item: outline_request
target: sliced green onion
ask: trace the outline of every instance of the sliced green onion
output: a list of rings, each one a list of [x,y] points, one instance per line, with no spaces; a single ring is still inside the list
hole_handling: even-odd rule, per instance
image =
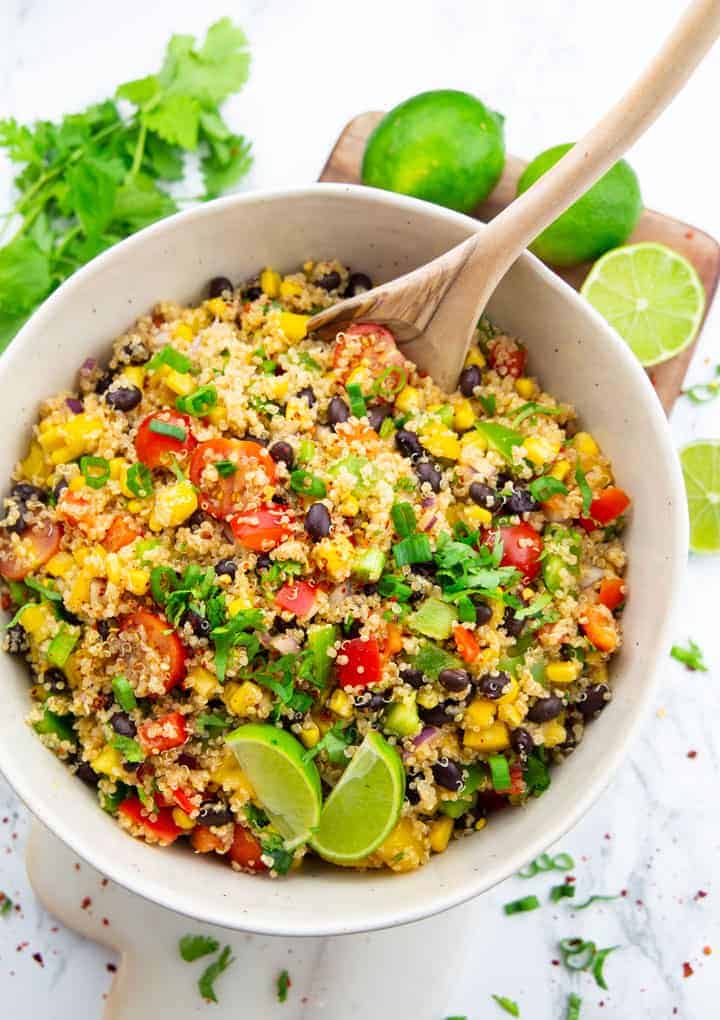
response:
[[[540,903],[536,895],[530,895],[520,899],[506,903],[503,908],[504,913],[509,916],[514,914],[532,911],[540,907]]]
[[[610,902],[620,897],[619,893],[614,895],[593,895],[581,904],[574,907],[575,910],[583,910],[598,902]]]
[[[80,463],[80,469],[87,485],[94,489],[102,488],[106,484],[110,477],[110,466],[108,461],[104,458],[96,456],[86,456],[81,456]]]
[[[557,902],[564,898],[572,898],[575,894],[575,888],[572,884],[564,883],[565,884],[553,886],[550,891],[550,898],[552,902]]]
[[[215,467],[221,477],[229,477],[233,475],[237,472],[238,468],[236,464],[229,460],[223,460],[216,462]]]
[[[552,407],[535,402],[529,402],[522,405],[512,423],[515,428],[523,421],[530,416],[539,414],[551,416],[563,413],[562,408]]]
[[[461,595],[458,599],[456,604],[460,622],[465,623],[475,623],[477,619],[476,608],[472,601],[468,595]]]
[[[187,432],[185,428],[181,426],[155,418],[150,423],[149,430],[157,434],[167,436],[181,441],[185,441],[187,437]]]
[[[125,761],[132,763],[140,763],[144,761],[145,757],[145,753],[137,740],[120,734],[115,734],[109,741],[110,746],[121,753]]]
[[[396,430],[394,421],[390,417],[386,417],[382,422],[379,432],[380,438],[385,439],[390,438]]]
[[[401,366],[393,365],[387,367],[373,385],[371,392],[373,396],[378,396],[392,402],[397,395],[407,384],[407,375],[405,371]]]
[[[155,566],[151,572],[150,577],[150,585],[153,598],[161,607],[165,604],[170,593],[176,589],[178,585],[178,578],[175,570],[167,566]]]
[[[217,391],[215,385],[209,384],[200,387],[190,394],[186,396],[179,396],[176,400],[176,410],[186,413],[196,417],[201,417],[217,405],[218,399]]]
[[[583,513],[586,517],[589,514],[593,498],[592,493],[584,472],[578,463],[575,472],[575,478],[581,493],[583,502]]]
[[[585,941],[577,937],[561,939],[559,947],[565,966],[572,970],[585,970],[592,965],[597,951],[595,943],[591,941]]]
[[[557,494],[567,494],[568,490],[562,482],[550,475],[546,475],[533,480],[528,486],[528,490],[533,498],[538,502],[544,502],[548,500],[553,496]]]
[[[315,498],[321,498],[325,497],[327,490],[325,483],[318,477],[305,470],[294,470],[290,476],[290,485],[293,490],[303,495]]]
[[[115,677],[112,682],[112,689],[116,700],[118,704],[125,712],[129,712],[137,707],[137,701],[133,690],[129,682],[125,676],[120,675]]]
[[[574,993],[570,993],[568,996],[567,1008],[565,1020],[580,1020],[580,1011],[583,999]]]
[[[395,529],[400,538],[405,538],[413,534],[417,528],[417,521],[415,513],[411,504],[407,502],[398,502],[393,505],[391,509],[391,515]]]
[[[191,368],[191,362],[189,358],[170,345],[167,345],[157,352],[153,357],[146,365],[147,370],[153,371],[165,365],[182,374],[188,373]]]
[[[386,556],[383,550],[375,547],[363,550],[355,557],[352,567],[352,575],[362,581],[367,583],[377,582],[380,578],[386,562]]]
[[[493,787],[497,793],[506,792],[511,789],[511,779],[509,765],[507,759],[501,755],[493,755],[488,758],[488,765],[490,769]]]
[[[143,498],[147,498],[152,494],[153,488],[153,481],[152,474],[149,468],[142,463],[139,462],[134,464],[128,469],[126,478],[127,486],[136,497]]]
[[[315,455],[316,447],[312,441],[308,439],[304,439],[299,443],[297,458],[298,462],[302,463],[306,463],[311,461]]]
[[[52,712],[48,708],[44,709],[42,719],[33,724],[34,731],[42,735],[53,735],[63,742],[76,743],[76,737],[73,726],[74,716],[70,715],[65,715],[61,716]]]
[[[62,602],[62,595],[53,587],[44,585],[39,581],[32,577],[25,577],[25,586],[39,594],[41,598],[51,602]]]
[[[393,553],[396,563],[400,567],[411,564],[429,562],[432,558],[432,551],[429,538],[424,534],[413,534],[393,545]]]
[[[529,863],[526,867],[517,873],[517,877],[525,878],[529,878],[533,877],[539,873],[555,870],[562,871],[571,871],[575,866],[574,860],[568,853],[560,853],[553,856],[545,853]]]
[[[413,589],[400,578],[390,575],[386,575],[380,579],[378,586],[378,590],[381,596],[388,598],[394,598],[401,602],[406,602],[410,597]]]
[[[359,419],[367,415],[366,403],[362,393],[361,387],[356,383],[350,383],[346,388],[349,400],[351,414]]]
[[[608,988],[603,972],[604,963],[608,955],[619,948],[619,946],[612,946],[598,951],[595,956],[592,966],[592,973],[597,983],[602,989],[607,990]]]
[[[70,631],[63,623],[59,630],[52,640],[47,650],[47,658],[50,663],[62,669],[65,665],[69,657],[78,641],[80,636],[79,632]]]
[[[518,1018],[520,1015],[519,1008],[516,1002],[506,997],[493,994],[491,997],[505,1012],[514,1017]]]

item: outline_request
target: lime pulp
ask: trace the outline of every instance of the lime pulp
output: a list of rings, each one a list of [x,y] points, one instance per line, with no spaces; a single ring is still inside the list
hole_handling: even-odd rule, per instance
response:
[[[685,446],[679,454],[686,488],[690,523],[690,550],[695,553],[703,554],[720,552],[720,440],[699,440]]]

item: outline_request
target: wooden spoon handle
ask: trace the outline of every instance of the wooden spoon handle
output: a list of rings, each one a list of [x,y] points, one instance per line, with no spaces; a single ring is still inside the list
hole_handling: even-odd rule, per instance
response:
[[[681,89],[720,34],[720,0],[693,0],[662,47],[632,87],[586,135],[552,168],[496,217],[486,229],[464,243],[483,250],[482,263],[485,271],[489,252],[494,251],[498,259],[497,280],[534,238],[602,176],[650,126]]]

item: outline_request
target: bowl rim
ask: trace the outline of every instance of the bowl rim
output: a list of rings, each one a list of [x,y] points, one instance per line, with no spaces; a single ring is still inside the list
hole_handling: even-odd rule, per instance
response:
[[[618,740],[609,745],[604,770],[591,778],[582,792],[552,824],[544,823],[536,837],[490,868],[469,870],[461,880],[391,916],[377,907],[372,918],[348,924],[319,912],[315,923],[294,923],[291,909],[285,924],[248,922],[240,912],[236,929],[280,936],[322,936],[376,930],[417,921],[452,908],[492,888],[573,828],[611,781],[625,757],[653,697],[658,680],[659,657],[666,644],[674,606],[687,558],[689,530],[683,480],[668,421],[647,375],[623,340],[593,307],[527,250],[520,257],[544,283],[558,292],[565,301],[577,306],[603,331],[615,349],[620,372],[629,373],[644,394],[649,429],[653,429],[666,460],[672,487],[671,531],[668,536],[668,560],[664,574],[669,594],[650,649],[644,649],[650,676]],[[66,299],[92,279],[104,266],[142,246],[148,239],[176,229],[178,222],[188,225],[230,207],[306,199],[320,194],[382,205],[389,204],[411,212],[427,213],[428,209],[458,225],[477,228],[477,219],[411,197],[352,184],[316,183],[310,185],[264,189],[231,195],[185,210],[150,225],[97,256],[65,281],[28,319],[0,359],[0,389],[8,383],[28,341],[53,317]],[[217,910],[200,910],[179,889],[174,896],[143,876],[141,868],[132,866],[130,854],[117,860],[98,859],[93,846],[88,846],[72,823],[72,813],[66,813],[49,797],[38,805],[38,792],[0,743],[0,770],[31,813],[79,856],[121,886],[168,909],[201,922],[229,928],[228,917]]]

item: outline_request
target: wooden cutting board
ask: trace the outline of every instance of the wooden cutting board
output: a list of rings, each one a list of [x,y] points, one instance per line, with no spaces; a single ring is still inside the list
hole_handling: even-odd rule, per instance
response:
[[[651,241],[665,244],[684,256],[693,264],[704,286],[707,296],[706,315],[714,297],[720,274],[720,246],[714,238],[699,229],[660,213],[646,209],[629,241]],[[358,115],[347,124],[337,141],[325,165],[320,178],[322,182],[360,183],[360,167],[367,138],[382,116],[382,112],[373,111]],[[664,408],[668,414],[680,393],[686,371],[694,350],[694,344],[676,357],[648,372]],[[509,204],[516,195],[517,182],[527,162],[519,158],[508,155],[502,177],[488,199],[474,210],[473,215],[482,221],[488,221]],[[593,264],[588,263],[568,270],[556,270],[572,287],[579,289]]]

